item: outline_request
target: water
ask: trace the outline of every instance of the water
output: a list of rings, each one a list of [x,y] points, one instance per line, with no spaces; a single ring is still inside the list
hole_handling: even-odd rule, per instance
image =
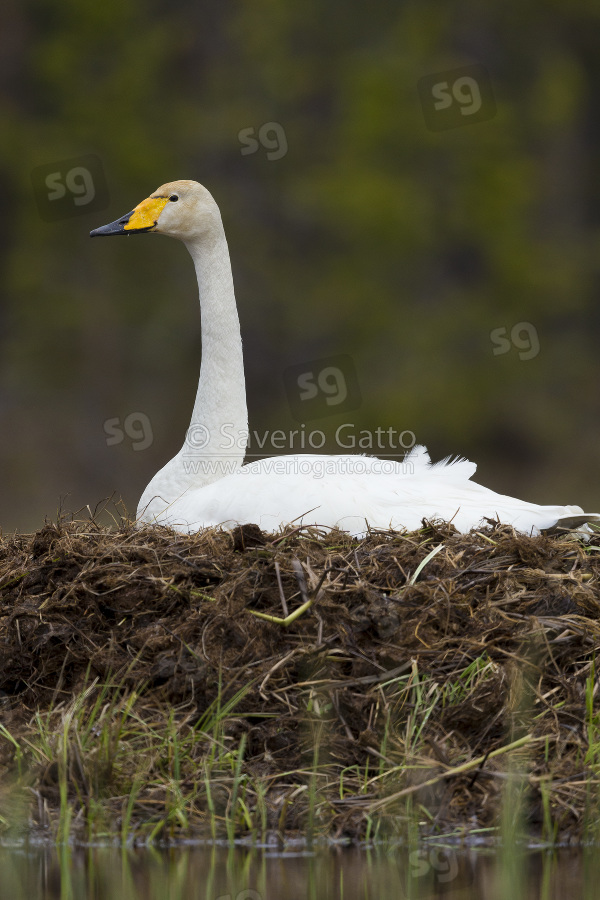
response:
[[[46,850],[38,848],[0,848],[0,900],[337,900],[396,900],[400,898],[462,900],[591,900],[600,896],[598,849],[524,852],[518,858],[484,850],[459,850],[430,845],[413,851],[397,850],[340,848],[308,852],[303,850],[282,852],[261,848],[193,848],[122,850],[103,848]]]

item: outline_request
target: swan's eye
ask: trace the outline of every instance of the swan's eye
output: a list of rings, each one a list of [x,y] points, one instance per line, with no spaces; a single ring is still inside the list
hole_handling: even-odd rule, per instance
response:
[[[178,200],[179,199],[178,195],[174,194],[169,197],[170,202],[171,201],[174,202]]]

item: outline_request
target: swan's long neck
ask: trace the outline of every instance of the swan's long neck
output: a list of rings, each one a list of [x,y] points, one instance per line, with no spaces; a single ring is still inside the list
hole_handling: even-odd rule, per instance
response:
[[[243,464],[248,428],[241,337],[227,243],[220,218],[211,231],[200,240],[186,244],[195,264],[200,294],[202,355],[199,383],[190,424],[183,447],[154,477],[145,489],[138,506],[137,517],[150,522],[164,515],[175,501],[185,498],[189,491],[214,482],[237,470]]]
[[[178,455],[182,461],[191,460],[195,464],[187,467],[190,473],[190,485],[197,486],[213,482],[239,467],[244,459],[248,425],[241,337],[228,248],[221,221],[201,241],[186,243],[195,265],[200,295],[202,355],[199,383],[190,424],[183,447]]]

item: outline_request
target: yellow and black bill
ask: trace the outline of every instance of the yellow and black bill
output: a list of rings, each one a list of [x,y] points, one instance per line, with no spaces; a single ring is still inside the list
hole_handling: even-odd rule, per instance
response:
[[[151,232],[155,229],[159,216],[169,198],[155,198],[151,197],[141,202],[134,210],[111,223],[95,229],[90,232],[90,237],[124,234],[130,234]]]

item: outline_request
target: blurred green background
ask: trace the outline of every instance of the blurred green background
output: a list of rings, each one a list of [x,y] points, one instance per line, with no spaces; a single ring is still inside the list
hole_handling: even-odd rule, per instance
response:
[[[352,357],[363,398],[359,409],[306,423],[331,437],[340,423],[413,431],[436,459],[456,452],[478,462],[477,480],[501,492],[544,503],[577,503],[599,512],[600,248],[600,6],[591,0],[507,0],[497,3],[372,0],[355,6],[339,0],[255,0],[251,3],[115,0],[83,4],[74,0],[3,0],[0,27],[0,473],[0,524],[5,531],[36,529],[60,507],[71,511],[113,495],[124,499],[132,513],[149,477],[181,447],[195,394],[200,356],[200,324],[193,266],[182,244],[153,236],[90,242],[88,230],[123,215],[165,181],[188,177],[205,183],[221,207],[230,249],[243,334],[251,428],[297,429],[283,388],[286,367],[343,354]],[[95,200],[53,221],[41,217],[34,170],[63,172],[67,161],[95,154],[108,186],[108,203]],[[482,66],[493,93],[470,119],[465,72]],[[151,429],[150,442],[129,436],[111,444],[109,422],[122,422],[133,413]]]

